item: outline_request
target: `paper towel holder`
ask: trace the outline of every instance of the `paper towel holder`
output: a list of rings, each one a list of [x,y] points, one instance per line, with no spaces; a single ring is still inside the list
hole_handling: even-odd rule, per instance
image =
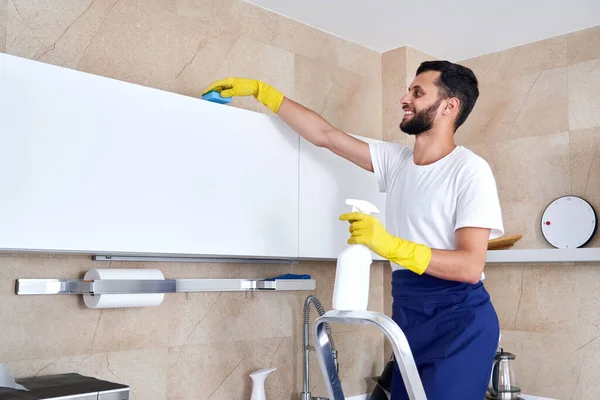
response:
[[[313,290],[317,287],[314,279],[176,279],[154,280],[120,280],[106,279],[94,280],[72,279],[16,279],[16,295],[45,295],[68,294],[96,295],[105,294],[135,294],[205,292],[252,291],[284,291]]]

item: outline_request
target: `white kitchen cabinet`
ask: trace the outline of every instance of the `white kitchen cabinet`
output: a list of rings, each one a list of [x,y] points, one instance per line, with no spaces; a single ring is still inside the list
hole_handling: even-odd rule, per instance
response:
[[[352,210],[345,203],[346,198],[366,200],[374,204],[381,211],[376,216],[385,224],[385,194],[379,192],[375,175],[363,169],[325,149],[317,147],[302,139],[300,143],[300,191],[299,254],[300,258],[335,259],[338,255],[347,245],[347,241],[350,235],[348,222],[339,220],[339,215]],[[355,136],[360,139],[369,142],[376,142],[376,140]],[[377,255],[373,253],[374,259],[383,259]]]
[[[11,56],[0,53],[0,222],[0,249],[80,252],[103,254],[181,254],[250,257],[296,258],[298,254],[298,136],[274,117]]]

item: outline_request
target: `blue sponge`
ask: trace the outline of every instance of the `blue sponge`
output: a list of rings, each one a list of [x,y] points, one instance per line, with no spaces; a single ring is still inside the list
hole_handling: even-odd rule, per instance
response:
[[[306,274],[300,274],[302,275],[296,274],[285,274],[279,276],[267,279],[263,279],[266,281],[269,281],[287,279],[310,279],[311,277],[310,275]]]
[[[202,99],[213,102],[223,104],[229,103],[233,100],[232,99],[231,97],[222,97],[220,93],[216,91],[211,91],[202,96]]]

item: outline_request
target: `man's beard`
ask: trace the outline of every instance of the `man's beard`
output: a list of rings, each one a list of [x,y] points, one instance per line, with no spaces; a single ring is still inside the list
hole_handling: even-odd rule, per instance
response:
[[[400,129],[404,132],[410,135],[417,135],[427,131],[432,128],[436,112],[442,100],[443,99],[439,99],[436,103],[426,109],[416,112],[409,120],[400,122]]]

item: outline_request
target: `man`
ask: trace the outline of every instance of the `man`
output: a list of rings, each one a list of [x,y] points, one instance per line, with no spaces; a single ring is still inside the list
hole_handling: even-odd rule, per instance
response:
[[[266,83],[250,79],[230,78],[213,83],[205,92],[216,90],[224,97],[253,95],[274,112],[300,135],[315,145],[326,148],[376,175],[380,190],[387,193],[386,216],[387,231],[375,217],[359,213],[344,214],[339,218],[349,221],[351,236],[348,242],[365,244],[378,254],[392,262],[393,319],[403,330],[410,344],[427,396],[429,400],[480,400],[484,398],[499,337],[499,322],[488,294],[480,280],[485,262],[488,240],[503,235],[503,226],[495,180],[488,164],[480,157],[454,142],[454,134],[467,118],[479,95],[477,79],[470,69],[445,61],[422,62],[407,93],[399,100],[404,114],[400,127],[406,133],[416,137],[414,148],[391,143],[367,144],[335,128],[314,112],[288,99]],[[392,386],[392,400],[409,399],[397,367]]]

